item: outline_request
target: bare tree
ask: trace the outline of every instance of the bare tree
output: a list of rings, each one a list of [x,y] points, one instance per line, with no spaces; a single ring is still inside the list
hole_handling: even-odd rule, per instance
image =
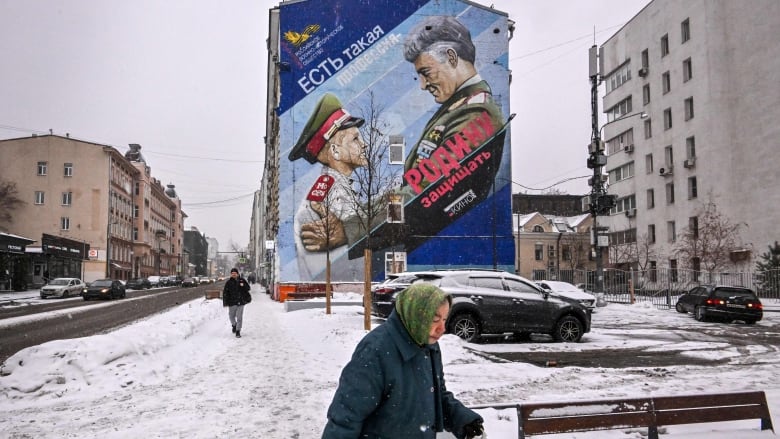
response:
[[[25,204],[23,200],[18,197],[18,190],[15,182],[0,180],[0,230],[5,229],[1,226],[5,224],[9,224],[13,222],[13,213],[18,206]]]
[[[701,208],[696,211],[695,221],[683,230],[675,246],[675,251],[689,268],[698,269],[695,265],[697,260],[701,269],[711,274],[726,268],[730,260],[730,253],[737,248],[737,241],[739,237],[739,231],[743,224],[733,223],[717,209],[717,205],[710,200]]]
[[[583,264],[587,259],[587,250],[584,244],[588,242],[589,238],[589,233],[573,232],[575,233],[564,233],[561,239],[561,243],[563,247],[568,247],[569,251],[569,259],[564,263],[572,270],[583,268]]]
[[[359,224],[360,233],[365,233],[366,243],[364,253],[364,324],[366,330],[370,329],[371,302],[370,287],[371,289],[372,258],[370,229],[387,218],[387,199],[393,192],[393,188],[399,186],[399,176],[400,166],[390,165],[389,137],[391,128],[383,114],[385,109],[376,98],[373,92],[369,91],[365,105],[360,108],[361,117],[365,120],[365,125],[361,131],[365,145],[366,167],[358,169],[353,176],[355,182],[354,199],[354,205],[357,213],[355,217]]]

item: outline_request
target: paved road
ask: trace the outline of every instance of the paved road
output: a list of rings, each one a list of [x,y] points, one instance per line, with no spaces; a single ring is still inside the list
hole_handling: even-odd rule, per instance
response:
[[[578,345],[580,350],[533,351],[529,352],[523,349],[516,352],[494,352],[487,355],[497,361],[525,362],[541,366],[567,366],[613,368],[642,367],[661,367],[677,365],[702,365],[715,366],[728,363],[751,364],[763,363],[765,357],[771,359],[780,348],[780,325],[769,324],[765,321],[758,325],[748,325],[741,323],[698,322],[688,315],[680,315],[684,323],[671,328],[666,324],[643,323],[639,325],[634,325],[629,329],[642,331],[644,339],[654,339],[663,343],[664,349],[647,349],[643,347],[628,347],[620,349],[610,349],[589,348],[586,336],[583,342]],[[690,348],[687,343],[709,342],[715,349],[727,350],[735,348],[742,356],[696,356],[686,355]],[[621,322],[598,321],[599,328],[613,333],[628,332]],[[767,349],[764,353],[751,351],[748,347],[758,345]],[[532,342],[544,342],[546,336],[533,335]],[[513,343],[511,340],[488,340],[484,343]]]
[[[107,301],[84,301],[80,298],[72,299],[49,299],[45,301],[32,300],[28,303],[17,300],[18,306],[0,308],[0,364],[21,349],[57,339],[65,339],[89,336],[115,328],[197,298],[202,298],[209,289],[221,289],[223,285],[216,285],[204,285],[192,288],[182,288],[176,287],[137,291],[129,290],[126,299]]]

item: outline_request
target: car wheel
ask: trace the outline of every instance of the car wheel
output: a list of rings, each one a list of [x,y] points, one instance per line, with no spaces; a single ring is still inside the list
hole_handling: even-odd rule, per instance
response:
[[[676,311],[679,313],[686,313],[685,309],[683,308],[682,303],[678,302],[675,307]]]
[[[473,315],[465,313],[467,314],[459,314],[450,320],[450,332],[468,342],[476,341],[480,334],[479,324]]]
[[[87,296],[83,296],[83,300],[86,301],[90,300],[89,299]]]
[[[583,335],[583,326],[577,318],[572,316],[565,316],[560,319],[556,325],[554,333],[552,335],[556,342],[579,342]]]
[[[696,306],[694,309],[694,318],[698,321],[706,321],[706,316],[704,308],[700,307],[701,306]]]

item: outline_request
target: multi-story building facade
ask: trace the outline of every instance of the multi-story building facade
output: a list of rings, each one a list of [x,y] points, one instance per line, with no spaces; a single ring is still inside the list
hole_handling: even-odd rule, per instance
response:
[[[131,144],[125,156],[139,172],[133,184],[133,204],[132,209],[134,222],[132,231],[134,246],[132,269],[132,277],[146,277],[152,275],[181,275],[181,256],[183,241],[183,222],[186,215],[181,212],[181,203],[176,194],[174,185],[168,185],[165,190],[160,181],[152,176],[150,167],[141,153],[141,145]]]
[[[575,283],[585,282],[585,273],[594,269],[594,263],[590,255],[589,231],[592,225],[592,216],[585,214],[566,217],[533,212],[524,214],[514,214],[514,222],[517,252],[516,265],[516,274],[534,280],[559,280]]]
[[[25,203],[14,212],[9,232],[41,241],[26,247],[30,265],[29,284],[42,284],[46,278],[65,276],[81,277],[86,281],[107,277],[123,279],[156,273],[154,250],[160,251],[161,247],[153,247],[151,237],[156,230],[164,230],[169,240],[174,231],[182,229],[185,215],[180,212],[180,204],[165,195],[158,181],[151,178],[149,169],[126,157],[113,147],[55,135],[44,135],[0,141],[0,162],[15,164],[4,168],[3,179],[16,183],[20,197]],[[181,246],[164,247],[171,256],[162,259],[161,268],[179,257]],[[169,269],[165,274],[173,274]]]
[[[587,282],[586,273],[595,269],[595,263],[590,250],[590,234],[593,220],[589,213],[582,211],[582,197],[577,195],[553,194],[513,194],[512,199],[513,221],[513,231],[516,243],[516,273],[529,279],[538,280],[560,280],[574,283]]]
[[[699,258],[684,258],[677,250],[682,234],[697,233],[704,227],[699,218],[705,206],[714,206],[732,225],[740,225],[731,254],[729,270],[749,270],[758,254],[778,238],[776,224],[780,216],[780,175],[777,171],[780,135],[776,122],[780,117],[780,46],[777,42],[777,31],[780,27],[780,1],[760,0],[746,3],[723,0],[654,0],[601,46],[601,71],[606,93],[602,101],[607,123],[603,125],[610,193],[618,196],[618,203],[609,216],[599,217],[599,224],[610,227],[610,264],[620,267],[679,268],[698,270]],[[638,252],[620,251],[620,246],[638,246],[647,250]]]

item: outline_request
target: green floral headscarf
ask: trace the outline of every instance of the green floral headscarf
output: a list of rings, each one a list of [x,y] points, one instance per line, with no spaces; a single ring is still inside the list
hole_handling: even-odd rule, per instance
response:
[[[420,346],[428,344],[429,334],[430,329],[437,310],[445,301],[449,301],[450,297],[444,292],[434,285],[422,283],[412,285],[397,295],[395,308],[402,322],[413,340]]]

